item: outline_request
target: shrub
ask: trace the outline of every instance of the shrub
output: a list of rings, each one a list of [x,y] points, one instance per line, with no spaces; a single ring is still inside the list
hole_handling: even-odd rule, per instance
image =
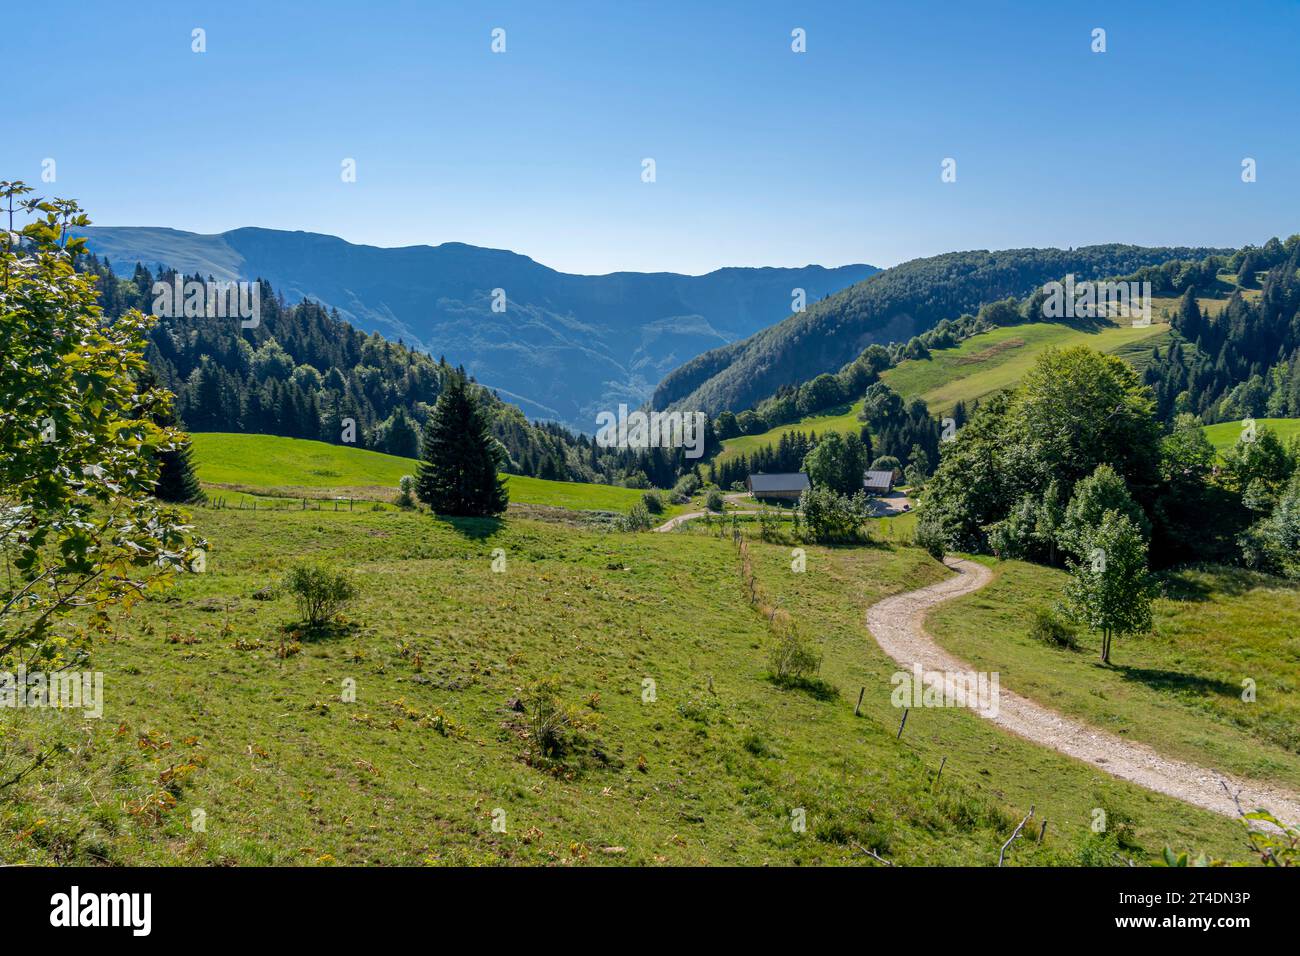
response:
[[[415,507],[415,500],[414,496],[415,488],[415,478],[410,475],[403,475],[399,481],[399,493],[395,500],[395,504],[399,507],[405,509],[409,509]]]
[[[597,716],[577,707],[565,704],[559,697],[560,682],[558,677],[551,676],[536,681],[529,686],[523,706],[527,714],[530,734],[538,755],[543,760],[558,761],[573,750],[588,743],[585,734],[595,726]]]
[[[820,543],[853,542],[868,540],[864,525],[871,514],[871,507],[864,493],[860,492],[851,497],[839,495],[825,488],[810,487],[804,490],[799,501],[799,510],[802,514],[807,534],[813,540]]]
[[[809,640],[800,635],[794,627],[785,627],[778,632],[772,643],[769,654],[769,663],[774,680],[779,683],[791,683],[814,676],[819,671],[822,661],[822,655]]]
[[[700,478],[693,472],[688,472],[677,481],[671,493],[671,499],[674,504],[684,504],[701,488]]]
[[[722,512],[724,509],[724,499],[721,490],[717,488],[712,488],[708,493],[706,500],[706,509],[713,512]]]
[[[643,501],[639,501],[630,509],[629,513],[620,520],[619,525],[622,530],[631,531],[641,531],[648,530],[655,525],[649,510]]]
[[[652,490],[648,490],[643,493],[641,500],[649,513],[656,515],[662,514],[665,509],[665,504],[664,499],[660,492]]]
[[[1048,645],[1071,650],[1078,650],[1077,630],[1047,609],[1042,607],[1035,609],[1029,633],[1032,638]]]
[[[310,627],[319,628],[330,620],[357,596],[358,591],[350,576],[345,571],[334,571],[324,566],[315,564],[300,564],[293,567],[286,578],[285,587],[294,596],[300,616]]]
[[[935,514],[929,510],[922,510],[913,532],[913,540],[916,545],[924,549],[936,560],[942,560],[947,550],[947,537],[940,522]]]

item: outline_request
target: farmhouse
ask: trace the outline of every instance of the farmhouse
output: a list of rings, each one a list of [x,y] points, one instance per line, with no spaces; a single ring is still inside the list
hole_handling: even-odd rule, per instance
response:
[[[801,473],[753,474],[746,479],[746,486],[756,499],[797,500],[810,483],[807,474]]]
[[[864,473],[863,490],[869,494],[887,494],[892,490],[894,479],[894,474],[892,470],[881,470],[875,471],[869,470]]]

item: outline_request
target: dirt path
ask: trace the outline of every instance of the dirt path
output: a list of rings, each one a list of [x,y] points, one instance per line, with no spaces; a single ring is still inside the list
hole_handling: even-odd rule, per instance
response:
[[[711,512],[697,511],[676,516],[653,530],[660,533],[671,531],[687,521],[703,517]],[[761,513],[757,510],[733,510],[720,513],[713,513],[715,517],[724,519],[732,514],[743,515],[755,515]],[[740,499],[750,497],[749,492],[728,494],[723,496],[725,501],[733,505],[740,505]]]
[[[1148,789],[1227,816],[1238,815],[1232,798],[1222,785],[1237,793],[1246,812],[1265,807],[1283,822],[1300,825],[1300,796],[1263,783],[1235,778],[1218,771],[1166,757],[1144,745],[1106,733],[1011,692],[1001,687],[995,715],[976,712],[1020,737],[1096,766],[1112,775]],[[909,671],[918,661],[926,673],[933,671],[968,672],[972,668],[937,645],[924,629],[924,618],[931,607],[979,589],[990,581],[993,573],[979,563],[950,557],[944,563],[958,574],[933,585],[885,599],[867,610],[867,625],[876,642],[892,658]]]

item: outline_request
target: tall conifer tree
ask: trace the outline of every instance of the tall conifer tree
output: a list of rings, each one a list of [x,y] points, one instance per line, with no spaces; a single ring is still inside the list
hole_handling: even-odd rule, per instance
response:
[[[458,516],[493,516],[505,511],[508,501],[505,479],[497,474],[503,465],[501,447],[493,436],[488,416],[473,394],[463,373],[447,371],[444,375],[444,386],[426,426],[424,438],[424,456],[417,479],[416,495],[437,513]]]

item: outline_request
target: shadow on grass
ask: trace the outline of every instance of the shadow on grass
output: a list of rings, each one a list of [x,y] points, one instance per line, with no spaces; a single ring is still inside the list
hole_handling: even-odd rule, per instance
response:
[[[1217,596],[1233,598],[1242,596],[1261,587],[1294,590],[1300,587],[1296,582],[1244,568],[1208,564],[1193,566],[1164,574],[1162,579],[1165,595],[1168,599],[1178,601],[1207,601]]]
[[[1240,692],[1240,688],[1227,681],[1174,671],[1160,669],[1113,665],[1117,672],[1126,680],[1140,683],[1159,691],[1212,693],[1224,696],[1236,697]]]
[[[467,539],[478,541],[483,541],[493,536],[505,526],[502,519],[498,517],[460,517],[434,514],[433,518]]]
[[[802,691],[820,701],[830,701],[838,698],[838,690],[835,686],[820,678],[790,676],[785,678],[769,674],[769,680],[775,685],[783,689]]]
[[[358,632],[360,626],[355,622],[343,619],[335,619],[316,626],[304,621],[298,621],[285,624],[282,629],[286,636],[304,643],[335,639],[351,636]]]

